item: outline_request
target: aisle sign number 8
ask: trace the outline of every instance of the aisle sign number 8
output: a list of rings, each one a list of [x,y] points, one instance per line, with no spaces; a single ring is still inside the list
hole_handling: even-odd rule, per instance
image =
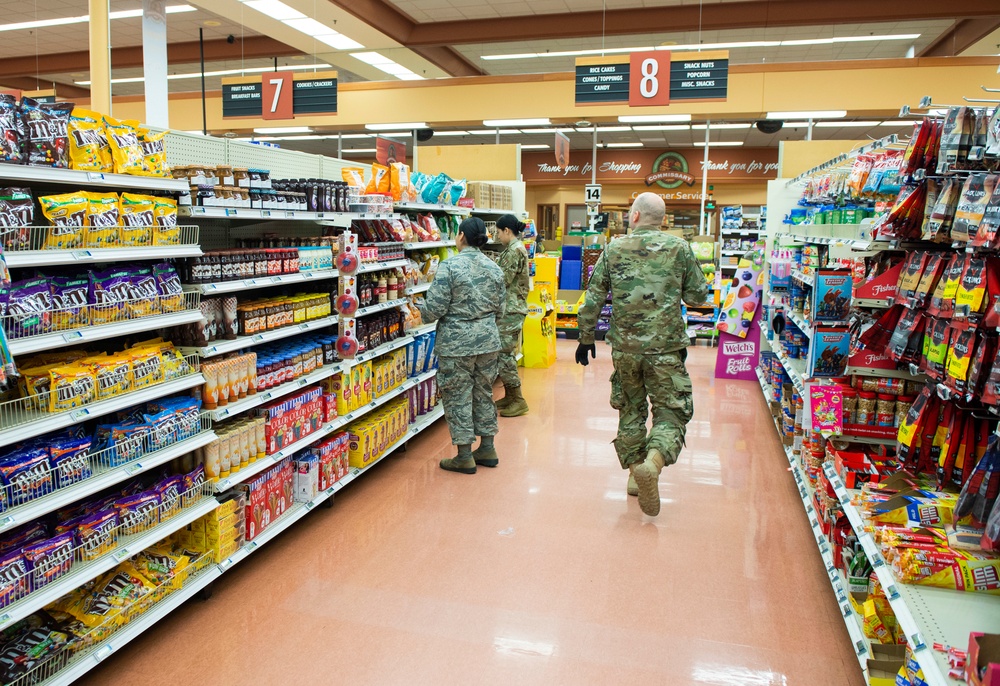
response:
[[[630,57],[630,69],[629,106],[634,107],[667,105],[670,101],[670,89],[669,85],[670,69],[670,53],[666,51],[651,51],[653,52],[632,53]]]

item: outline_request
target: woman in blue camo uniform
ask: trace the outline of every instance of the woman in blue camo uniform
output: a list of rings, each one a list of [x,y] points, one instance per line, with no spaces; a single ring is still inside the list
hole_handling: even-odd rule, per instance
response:
[[[497,222],[497,238],[505,247],[497,260],[504,274],[506,293],[506,312],[498,324],[501,341],[501,349],[499,361],[499,375],[505,390],[505,396],[496,403],[500,415],[504,417],[515,417],[527,414],[529,408],[521,392],[521,383],[517,369],[516,352],[527,311],[526,299],[529,291],[528,254],[520,238],[526,225],[510,214],[505,214]]]
[[[424,323],[438,321],[435,349],[439,357],[438,384],[453,444],[457,446],[458,456],[440,461],[441,469],[467,474],[475,474],[477,466],[496,467],[499,460],[494,445],[494,436],[498,432],[497,409],[492,398],[492,386],[498,375],[498,360],[501,343],[497,324],[504,315],[505,292],[503,271],[479,249],[488,242],[485,224],[481,219],[473,217],[462,221],[456,241],[459,252],[441,263],[420,310]],[[472,445],[478,435],[482,440],[474,452]]]

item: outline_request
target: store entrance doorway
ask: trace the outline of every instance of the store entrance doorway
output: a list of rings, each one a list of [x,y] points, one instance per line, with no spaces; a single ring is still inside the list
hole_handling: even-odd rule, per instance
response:
[[[538,223],[537,228],[540,235],[546,240],[553,240],[555,237],[556,229],[559,224],[560,204],[538,204],[536,216]]]
[[[589,226],[589,218],[587,214],[587,208],[585,204],[566,204],[566,220],[563,229],[565,234],[571,231],[578,231],[587,229]]]

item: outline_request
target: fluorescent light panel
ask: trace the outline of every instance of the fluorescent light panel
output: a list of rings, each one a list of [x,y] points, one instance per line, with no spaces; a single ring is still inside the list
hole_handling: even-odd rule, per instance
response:
[[[821,121],[814,124],[817,128],[840,128],[844,127],[867,128],[875,127],[880,125],[881,121]]]
[[[629,126],[620,126],[602,127],[598,126],[598,133],[625,132],[631,131],[633,129]]]
[[[747,123],[721,123],[719,124],[694,124],[690,127],[694,130],[706,130],[706,128],[710,128],[710,130],[736,130],[747,129],[751,127],[751,124]]]
[[[550,148],[550,146],[546,144],[522,144],[521,147],[522,150],[535,149],[541,150]]]
[[[336,49],[344,50],[359,49],[364,46],[312,18],[304,17],[293,19],[283,20],[284,24]]]
[[[691,118],[691,114],[662,114],[658,115],[633,115],[619,116],[618,121],[622,123],[658,123],[681,122],[690,122]]]
[[[742,141],[717,141],[708,143],[708,147],[735,147],[744,145]],[[703,147],[707,144],[703,141],[696,141],[692,145]]]
[[[221,70],[205,72],[206,77],[237,75],[252,73],[265,73],[274,71],[274,66],[267,67],[253,67],[249,68]],[[287,71],[329,68],[330,64],[320,63],[318,64],[288,65],[279,68]],[[192,73],[168,74],[167,79],[172,80],[195,78],[200,78],[201,74],[197,71]],[[144,81],[144,77],[125,77],[121,78],[113,78],[110,82],[114,84],[123,83],[140,83]],[[91,80],[73,81],[78,85],[91,85]]]
[[[686,44],[603,49],[596,49],[489,55],[484,55],[482,59],[491,61],[542,58],[584,56],[629,53],[656,50],[679,52],[724,49],[759,48],[788,47],[806,45],[820,45],[855,42],[910,41],[917,39],[922,34],[889,34],[887,35],[852,36],[793,40],[779,40],[742,41],[701,44]]]
[[[287,126],[283,127],[267,127],[255,128],[253,132],[260,134],[280,134],[303,133],[311,133],[312,129],[307,126]]]
[[[827,111],[783,111],[767,112],[766,119],[828,119],[843,118],[847,116],[846,110],[829,110]]]
[[[498,133],[501,135],[515,135],[521,132],[517,129],[485,129],[481,130],[470,130],[468,133],[472,135],[495,135]]]
[[[636,126],[632,127],[634,131],[689,131],[691,127],[685,124],[675,124],[671,125],[650,125]]]
[[[644,144],[640,142],[631,143],[630,141],[625,143],[609,143],[604,146],[610,148],[633,148],[644,147]]]
[[[80,15],[82,16],[65,17],[5,24],[0,24],[0,32],[32,29],[84,23],[89,23],[89,15]],[[142,9],[110,12],[109,19],[118,19],[142,17]],[[194,11],[197,9],[189,4],[167,6],[165,11],[169,14]]]
[[[389,131],[403,129],[418,129],[429,128],[427,124],[423,122],[409,122],[407,123],[366,124],[365,127],[367,130],[378,131]]]
[[[434,137],[442,136],[440,137],[450,137],[465,136],[470,135],[468,131],[435,131]]]
[[[545,126],[549,126],[552,122],[547,118],[527,118],[525,119],[506,119],[484,120],[483,125],[487,127],[499,128],[516,127]]]
[[[374,153],[378,150],[375,148],[363,148],[359,149],[350,149],[342,151],[343,154],[354,153]]]
[[[392,60],[376,52],[359,52],[357,53],[350,53],[351,56],[384,72],[403,80],[420,80],[424,78]]]
[[[279,0],[246,0],[243,4],[273,19],[281,21],[293,19],[298,19],[307,18],[304,14],[284,3]]]

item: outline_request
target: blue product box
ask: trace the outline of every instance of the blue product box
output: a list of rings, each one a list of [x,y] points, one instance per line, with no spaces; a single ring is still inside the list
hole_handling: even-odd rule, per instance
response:
[[[815,275],[815,284],[812,290],[812,316],[814,321],[843,321],[847,319],[851,305],[853,286],[852,276],[850,270],[831,270],[823,269],[817,271]]]
[[[582,258],[583,250],[582,246],[576,245],[563,245],[561,254],[563,261],[573,261],[582,262]]]
[[[845,376],[850,356],[850,330],[846,327],[830,327],[816,326],[808,350],[808,366],[807,377],[830,378]]]
[[[560,290],[580,290],[582,281],[582,261],[563,260],[560,273]]]

